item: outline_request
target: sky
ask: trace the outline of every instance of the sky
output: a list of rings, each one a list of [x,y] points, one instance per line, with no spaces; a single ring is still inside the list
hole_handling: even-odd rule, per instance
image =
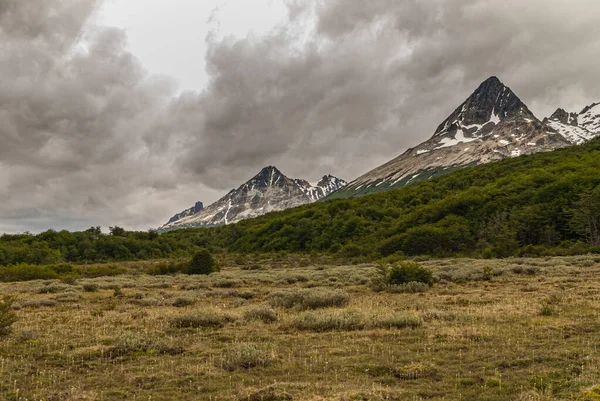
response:
[[[506,0],[502,2],[487,0],[252,0],[46,0],[42,2],[0,0],[0,233],[39,232],[48,229],[82,230],[95,225],[145,230],[163,225],[169,217],[199,201],[210,204],[260,171],[263,166],[274,165],[291,177],[314,181],[329,173],[350,181],[430,137],[438,125],[488,76],[499,76],[541,120],[559,107],[575,112],[600,99],[598,67],[600,60],[600,4],[595,0]]]

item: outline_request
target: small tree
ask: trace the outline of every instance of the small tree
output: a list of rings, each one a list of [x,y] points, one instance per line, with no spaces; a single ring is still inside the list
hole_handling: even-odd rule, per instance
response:
[[[0,302],[0,336],[4,336],[8,335],[11,331],[11,327],[13,323],[17,320],[16,314],[12,310],[12,306],[17,297],[13,296],[5,295]]]
[[[194,255],[188,267],[187,272],[189,274],[202,274],[207,275],[221,270],[218,264],[214,259],[211,254],[207,249],[201,249]]]

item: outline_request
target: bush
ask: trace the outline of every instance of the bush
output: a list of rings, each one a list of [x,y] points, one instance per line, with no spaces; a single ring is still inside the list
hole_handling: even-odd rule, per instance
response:
[[[397,329],[406,328],[417,328],[423,325],[423,321],[421,317],[409,314],[396,314],[396,315],[380,318],[374,321],[373,324],[374,327],[385,328],[399,328]]]
[[[155,265],[151,266],[148,270],[148,274],[153,275],[172,275],[183,272],[187,269],[188,265],[186,262],[176,261],[163,261],[165,262],[160,262]]]
[[[172,306],[177,307],[185,307],[193,305],[195,302],[195,300],[190,298],[180,297],[173,301]]]
[[[227,323],[235,320],[235,318],[229,315],[210,310],[204,310],[206,311],[201,311],[194,314],[178,316],[170,319],[169,323],[172,327],[179,328],[221,328]]]
[[[350,301],[350,296],[346,291],[340,290],[329,291],[331,290],[317,289],[310,290],[301,290],[282,292],[271,294],[269,302],[274,307],[278,307],[291,308],[295,307],[301,310],[325,308],[346,306]]]
[[[189,265],[186,273],[195,275],[198,274],[208,275],[214,272],[220,271],[218,264],[214,259],[211,254],[207,249],[200,249],[193,257]]]
[[[36,280],[42,280],[55,279],[59,278],[59,274],[48,266],[40,266],[34,265],[21,264],[17,265],[5,267],[0,267],[0,281],[5,282],[29,281]]]
[[[423,267],[416,263],[406,262],[401,262],[392,266],[388,271],[388,283],[394,285],[405,284],[413,282],[423,283],[429,285],[433,285],[433,273],[428,269]]]
[[[265,367],[271,364],[276,358],[274,350],[269,346],[246,343],[240,343],[238,344],[234,344],[225,350],[222,355],[220,361],[220,367],[228,371],[233,371],[239,369],[248,369],[256,367]]]
[[[99,265],[97,266],[93,266],[77,267],[76,270],[82,277],[88,278],[109,277],[121,275],[126,273],[126,269],[115,265]]]
[[[265,323],[272,323],[278,320],[278,316],[276,311],[270,308],[265,306],[266,307],[255,307],[246,311],[244,314],[244,319],[248,321],[252,321],[257,320],[261,321]]]
[[[421,283],[429,286],[433,284],[433,273],[428,269],[423,267],[416,263],[408,262],[399,262],[391,266],[387,266],[381,265],[377,267],[377,276],[372,284],[375,288],[393,285],[405,285],[409,283]]]
[[[99,285],[95,283],[87,283],[82,286],[84,292],[97,292],[99,289]]]
[[[12,310],[12,306],[16,300],[16,296],[11,296],[5,295],[0,302],[0,336],[5,336],[11,333],[11,327],[17,320],[16,314]]]

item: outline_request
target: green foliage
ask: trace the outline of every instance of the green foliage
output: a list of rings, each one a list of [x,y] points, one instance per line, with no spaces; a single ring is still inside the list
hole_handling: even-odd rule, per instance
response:
[[[433,285],[433,275],[430,270],[416,263],[406,262],[400,262],[388,268],[386,278],[387,283],[392,285],[407,284],[413,282],[421,283],[429,285]]]
[[[217,261],[215,261],[210,252],[206,249],[200,249],[193,257],[187,269],[186,273],[191,274],[196,274],[207,275],[216,272],[220,270]]]
[[[38,280],[57,279],[60,275],[49,266],[41,266],[22,264],[0,268],[0,281],[5,282],[27,281]]]
[[[16,314],[12,311],[12,307],[15,301],[16,301],[16,297],[14,296],[5,295],[0,302],[0,337],[10,334],[12,328],[11,326],[15,323],[17,319]]]
[[[81,232],[49,231],[38,234],[4,235],[0,237],[0,266],[57,264],[63,262],[81,264],[136,260],[189,258],[202,249],[214,254],[225,250],[236,254],[296,252],[311,253],[328,253],[357,262],[404,255],[415,256],[449,257],[456,256],[498,258],[522,255],[527,256],[566,255],[600,252],[600,176],[598,172],[600,153],[600,138],[582,145],[463,169],[397,189],[361,197],[320,202],[267,215],[230,225],[211,228],[185,229],[158,234],[154,232],[130,232],[114,226],[109,235],[103,234],[98,226]],[[241,255],[235,260],[241,265],[247,265]]]

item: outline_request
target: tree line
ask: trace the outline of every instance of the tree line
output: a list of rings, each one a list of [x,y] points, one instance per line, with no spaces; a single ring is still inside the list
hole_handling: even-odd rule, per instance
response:
[[[3,235],[0,239],[0,266],[22,263],[39,264],[67,262],[80,263],[183,257],[188,257],[201,248],[208,248],[214,252],[222,251],[246,253],[291,252],[312,252],[334,254],[344,258],[375,259],[391,255],[448,257],[457,256],[486,257],[531,256],[600,252],[600,139],[596,139],[586,144],[546,153],[536,154],[468,168],[395,190],[361,197],[320,202],[270,214],[231,225],[212,228],[186,229],[159,234],[155,232],[131,232],[112,226],[110,234],[103,234],[97,226],[81,232],[49,231],[38,234]]]

